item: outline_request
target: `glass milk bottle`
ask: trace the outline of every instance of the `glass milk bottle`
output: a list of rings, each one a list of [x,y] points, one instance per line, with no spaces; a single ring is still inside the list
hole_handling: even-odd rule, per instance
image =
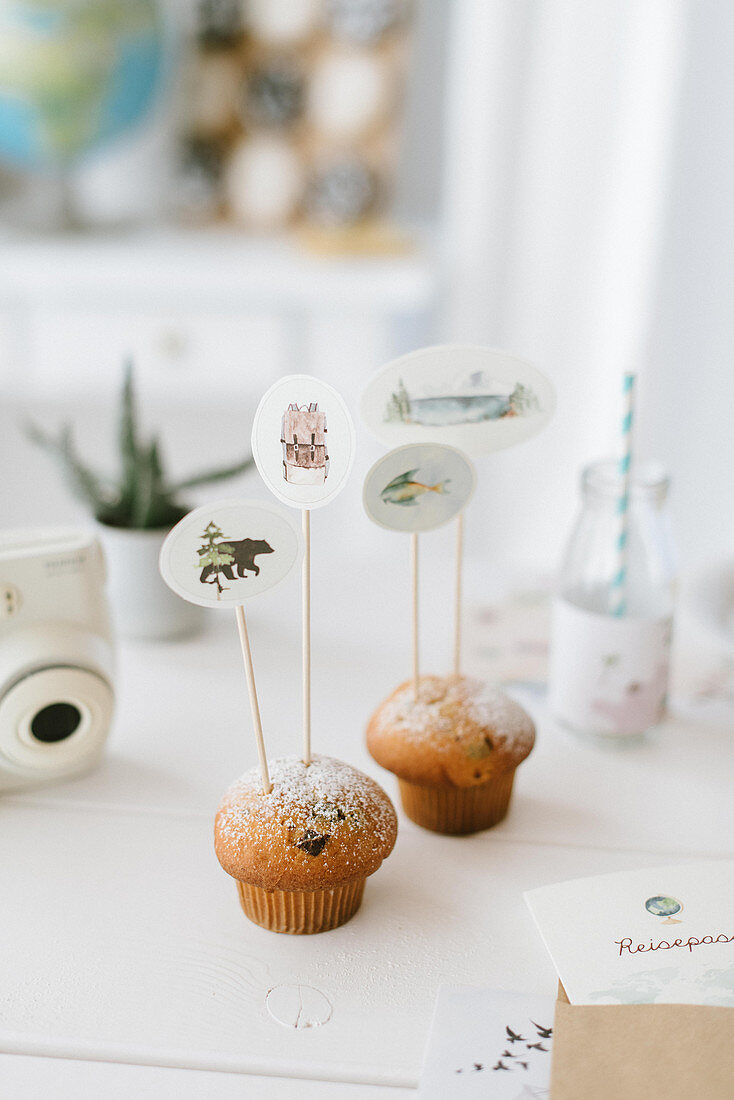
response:
[[[666,506],[669,480],[658,466],[643,465],[631,471],[626,526],[620,504],[625,487],[615,461],[601,461],[584,468],[582,476],[582,507],[568,546],[553,606],[549,674],[549,705],[552,715],[570,728],[586,734],[616,738],[641,735],[664,716],[668,681],[674,595],[674,565]],[[620,588],[620,575],[626,579]]]

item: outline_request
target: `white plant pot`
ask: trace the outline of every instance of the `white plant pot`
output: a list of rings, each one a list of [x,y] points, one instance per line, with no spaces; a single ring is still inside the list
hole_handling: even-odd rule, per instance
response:
[[[108,590],[114,625],[119,636],[126,638],[157,640],[167,640],[182,637],[199,631],[203,622],[203,608],[188,603],[174,594],[161,579],[158,563],[161,546],[169,529],[142,530],[112,527],[98,522],[96,527],[104,549],[107,564]]]

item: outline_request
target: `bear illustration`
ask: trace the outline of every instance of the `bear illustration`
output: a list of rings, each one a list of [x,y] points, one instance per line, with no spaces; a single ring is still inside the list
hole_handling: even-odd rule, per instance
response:
[[[235,580],[235,570],[238,578],[244,578],[248,570],[253,571],[255,575],[259,575],[260,570],[255,561],[256,556],[274,552],[272,547],[264,540],[255,540],[247,538],[242,540],[226,540],[217,545],[227,547],[234,558],[233,563],[215,568],[212,564],[205,565],[200,574],[200,582],[206,583],[209,576],[214,572],[219,571],[229,580]]]

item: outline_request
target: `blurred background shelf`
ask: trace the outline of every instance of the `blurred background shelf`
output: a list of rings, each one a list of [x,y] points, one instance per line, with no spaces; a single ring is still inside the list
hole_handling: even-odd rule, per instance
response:
[[[0,240],[0,295],[7,303],[43,295],[43,300],[70,301],[82,295],[131,301],[149,300],[150,294],[177,301],[182,294],[234,305],[256,301],[303,307],[351,306],[409,313],[427,309],[435,292],[436,268],[435,251],[427,244],[417,244],[402,256],[322,256],[309,253],[288,238],[260,238],[248,236],[226,227],[191,230],[173,228],[137,231],[116,235],[106,233],[43,237],[6,237]]]

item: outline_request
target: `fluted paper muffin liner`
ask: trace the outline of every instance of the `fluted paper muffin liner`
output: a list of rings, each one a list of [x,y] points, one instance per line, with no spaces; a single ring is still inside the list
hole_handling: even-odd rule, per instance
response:
[[[333,929],[347,922],[357,911],[361,905],[366,877],[342,886],[314,891],[297,891],[269,890],[237,880],[237,885],[241,906],[249,919],[267,930],[290,934],[313,934]]]
[[[399,779],[399,786],[403,809],[408,817],[423,828],[448,835],[463,835],[487,829],[497,824],[506,816],[509,806],[516,768],[498,775],[485,783],[470,787],[427,787]]]

